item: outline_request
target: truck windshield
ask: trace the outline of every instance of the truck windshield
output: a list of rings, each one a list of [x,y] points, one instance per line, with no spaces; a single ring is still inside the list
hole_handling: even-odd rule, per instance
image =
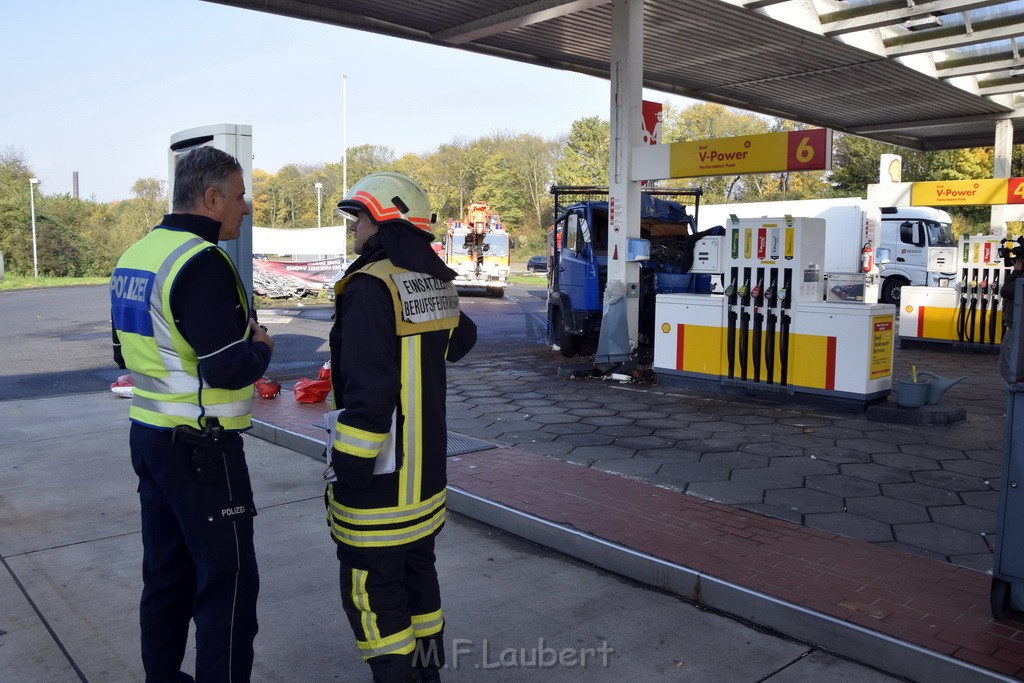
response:
[[[492,256],[507,256],[509,252],[508,247],[508,237],[506,233],[491,233],[485,236],[485,244],[490,246],[485,255]]]
[[[508,241],[508,235],[504,232],[493,232],[486,235],[484,241],[488,248],[485,252],[485,256],[506,256],[509,254]],[[468,254],[468,250],[465,245],[465,233],[455,235],[452,240],[452,254],[463,255]]]
[[[929,239],[928,241],[931,246],[944,247],[950,247],[955,246],[952,225],[948,223],[941,223],[936,221],[926,220],[923,223],[928,232]]]

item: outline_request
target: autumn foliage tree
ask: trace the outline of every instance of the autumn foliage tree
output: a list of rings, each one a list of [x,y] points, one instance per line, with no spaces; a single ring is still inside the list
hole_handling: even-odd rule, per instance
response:
[[[438,219],[438,237],[446,219],[461,217],[469,201],[486,201],[501,215],[521,258],[543,252],[546,230],[554,219],[550,185],[607,185],[610,156],[610,124],[598,116],[575,120],[565,135],[552,139],[505,130],[474,139],[456,138],[427,153],[398,155],[384,144],[366,144],[347,149],[347,178],[349,186],[372,172],[391,170],[408,174],[426,187]],[[904,180],[956,180],[992,177],[993,148],[919,152],[851,135],[835,134],[831,171],[759,174],[658,180],[652,187],[702,187],[704,203],[833,197],[865,197],[868,185],[878,181],[880,153],[901,154]],[[127,200],[103,203],[47,193],[44,185],[35,186],[39,273],[58,275],[107,275],[122,252],[160,220],[168,205],[164,182],[153,178],[138,180]],[[254,168],[252,179],[252,224],[276,228],[316,227],[318,210],[316,184],[321,183],[320,208],[322,226],[342,223],[334,210],[345,189],[345,163],[340,159],[326,164],[290,163],[273,173]],[[693,141],[796,130],[804,126],[790,121],[757,115],[710,103],[699,103],[683,108],[663,105],[662,142]],[[28,180],[34,174],[23,152],[0,151],[0,246],[9,272],[32,273]],[[987,232],[989,208],[984,206],[954,208],[954,228],[958,233]],[[1010,175],[1024,176],[1024,144],[1014,147]]]

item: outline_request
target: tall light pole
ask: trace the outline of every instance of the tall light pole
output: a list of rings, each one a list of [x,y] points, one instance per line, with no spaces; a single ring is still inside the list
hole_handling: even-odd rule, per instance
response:
[[[343,75],[342,94],[342,109],[343,159],[343,197],[347,195],[348,190],[347,177],[347,75]],[[343,262],[347,257],[347,237],[348,215],[346,212],[343,216],[342,247],[342,256]]]
[[[30,192],[30,207],[31,217],[32,239],[33,264],[34,272],[34,277],[38,279],[37,251],[36,230],[36,221],[34,205],[34,186],[39,183],[39,178],[29,178]]]
[[[317,227],[320,228],[321,226],[321,192],[323,185],[321,182],[316,182],[314,186],[316,190],[317,196]]]

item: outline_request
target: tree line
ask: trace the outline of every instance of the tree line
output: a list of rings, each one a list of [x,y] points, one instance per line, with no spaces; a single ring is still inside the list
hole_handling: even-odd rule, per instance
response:
[[[252,184],[253,225],[284,229],[316,227],[318,211],[316,183],[321,183],[319,211],[322,226],[342,224],[334,209],[343,194],[346,162],[348,185],[376,171],[397,171],[413,177],[426,188],[438,218],[438,238],[446,219],[458,219],[469,202],[486,201],[499,213],[516,246],[519,259],[544,252],[546,233],[554,218],[551,185],[607,185],[610,150],[610,124],[599,116],[575,120],[567,133],[554,139],[502,130],[474,140],[457,138],[428,153],[399,155],[381,143],[348,148],[346,160],[323,164],[288,164],[274,173],[254,168]],[[719,203],[866,196],[866,186],[877,181],[880,154],[901,154],[904,182],[991,178],[994,154],[993,147],[921,152],[850,135],[835,134],[831,171],[776,173],[665,180],[652,184],[660,188],[699,187],[703,189],[702,203]],[[160,221],[168,206],[165,181],[146,177],[135,182],[129,199],[107,203],[73,198],[70,194],[47,194],[42,186],[35,196],[39,273],[57,276],[108,276],[120,254]],[[28,179],[34,175],[22,151],[0,151],[0,246],[8,272],[32,274],[32,261]],[[683,108],[663,105],[662,142],[691,141],[796,130],[805,126],[782,119],[761,116],[709,103],[701,103]],[[987,233],[989,206],[967,207],[951,209],[956,234]],[[1014,146],[1010,176],[1024,176],[1024,145]]]

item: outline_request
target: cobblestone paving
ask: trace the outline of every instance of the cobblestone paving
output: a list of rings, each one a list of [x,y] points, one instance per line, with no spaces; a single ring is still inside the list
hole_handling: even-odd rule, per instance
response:
[[[963,407],[967,418],[949,425],[896,424],[867,420],[864,414],[666,388],[651,384],[557,377],[557,369],[568,365],[557,353],[538,346],[532,358],[475,355],[449,368],[448,428],[453,431],[597,469],[760,514],[985,571],[991,570],[1000,481],[1006,393],[996,371],[996,355],[939,349],[896,348],[894,378],[909,375],[912,366],[948,378],[968,376],[945,394],[939,404]]]

